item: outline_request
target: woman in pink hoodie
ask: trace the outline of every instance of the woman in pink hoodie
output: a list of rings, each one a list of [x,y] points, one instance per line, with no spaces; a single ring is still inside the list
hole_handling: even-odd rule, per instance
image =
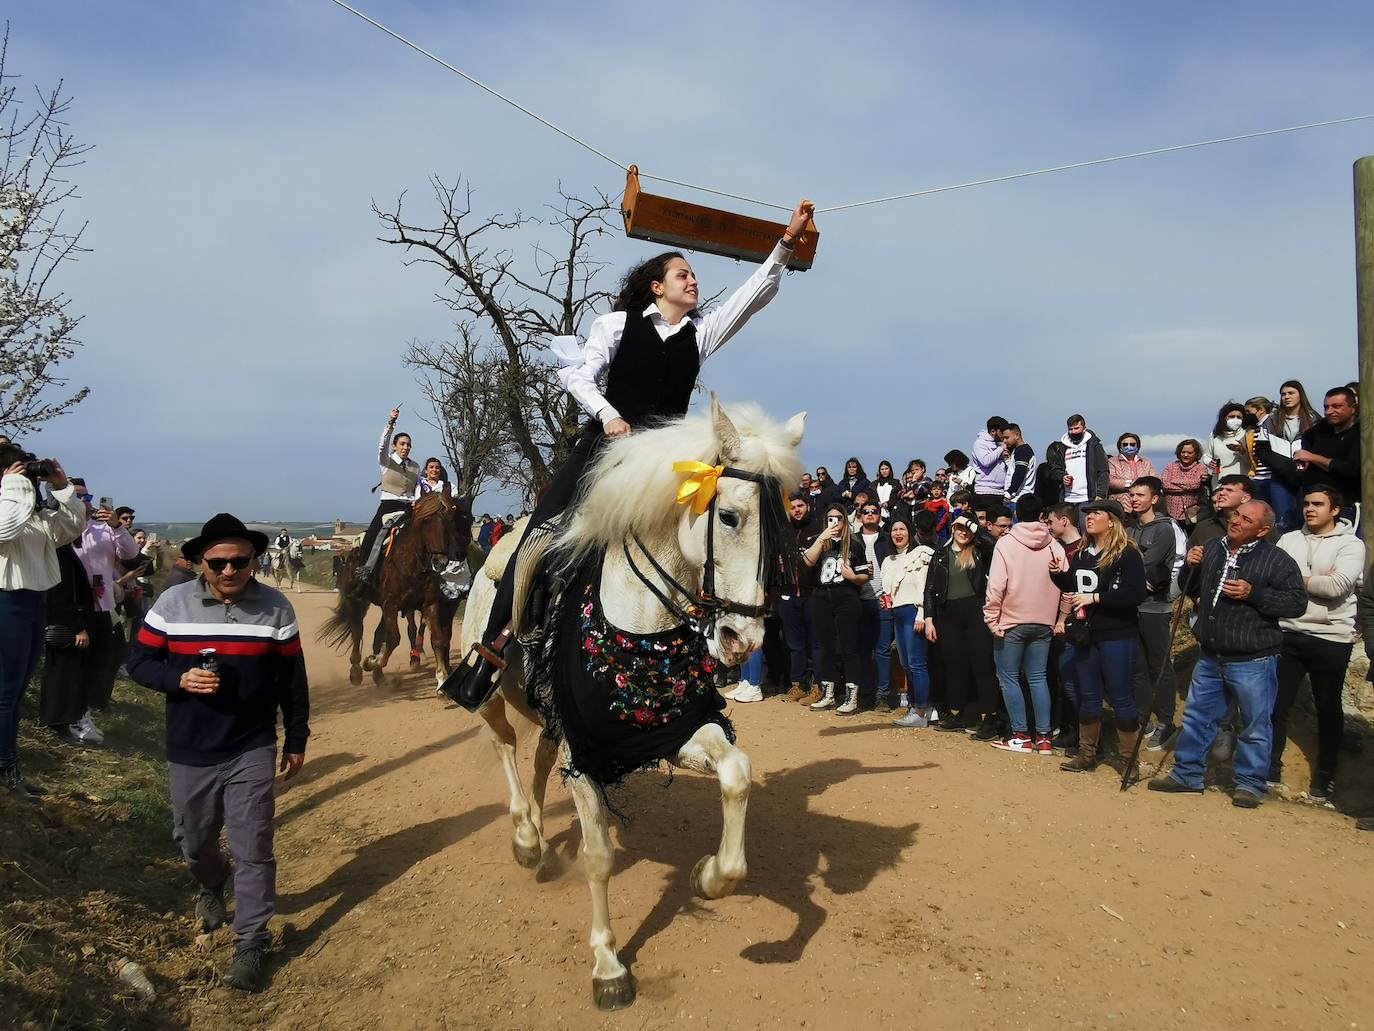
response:
[[[1013,752],[1052,755],[1050,718],[1051,712],[1047,667],[1054,626],[1058,621],[1064,596],[1049,577],[1052,560],[1066,566],[1065,551],[1039,520],[1044,504],[1036,495],[1026,495],[1016,501],[1017,524],[999,540],[993,554],[983,614],[994,637],[994,661],[1011,728],[1007,738],[992,743],[995,748]],[[1023,672],[1029,685],[1037,732],[1032,739],[1020,679]]]

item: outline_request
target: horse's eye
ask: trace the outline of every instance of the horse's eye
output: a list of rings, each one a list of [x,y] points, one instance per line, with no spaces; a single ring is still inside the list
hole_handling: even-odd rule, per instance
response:
[[[740,521],[739,516],[734,510],[721,510],[719,513],[719,518],[722,524],[731,528],[738,528]]]

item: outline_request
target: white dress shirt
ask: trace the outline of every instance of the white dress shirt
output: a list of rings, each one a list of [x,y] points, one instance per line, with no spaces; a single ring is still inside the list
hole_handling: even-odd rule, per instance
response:
[[[776,294],[782,273],[793,251],[778,242],[768,259],[722,304],[705,315],[689,319],[695,327],[700,361],[704,361],[727,342],[751,317],[768,304]],[[572,370],[567,379],[567,388],[587,414],[604,423],[621,416],[604,396],[607,371],[617,352],[626,322],[626,312],[619,311],[598,317],[593,323],[585,346],[581,364]],[[665,340],[683,327],[687,319],[670,325],[654,303],[643,310],[661,339]]]
[[[79,538],[86,521],[86,507],[77,497],[74,485],[49,492],[58,503],[57,508],[35,507],[38,497],[32,482],[23,474],[9,474],[0,479],[0,590],[46,591],[60,582],[61,578],[55,548]]]

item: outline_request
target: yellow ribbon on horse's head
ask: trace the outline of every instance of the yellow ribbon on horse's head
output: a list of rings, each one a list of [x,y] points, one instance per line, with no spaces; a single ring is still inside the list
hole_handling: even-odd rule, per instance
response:
[[[725,467],[721,465],[712,466],[698,461],[678,461],[673,464],[674,472],[689,474],[678,487],[677,504],[691,503],[695,514],[705,513],[717,491],[717,482]]]

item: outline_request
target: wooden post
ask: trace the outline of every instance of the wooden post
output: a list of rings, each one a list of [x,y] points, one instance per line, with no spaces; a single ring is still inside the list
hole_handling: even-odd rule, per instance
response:
[[[1367,156],[1355,161],[1354,169],[1357,317],[1360,393],[1363,411],[1360,421],[1362,520],[1365,527],[1366,569],[1374,562],[1374,521],[1370,517],[1374,512],[1374,156]]]

